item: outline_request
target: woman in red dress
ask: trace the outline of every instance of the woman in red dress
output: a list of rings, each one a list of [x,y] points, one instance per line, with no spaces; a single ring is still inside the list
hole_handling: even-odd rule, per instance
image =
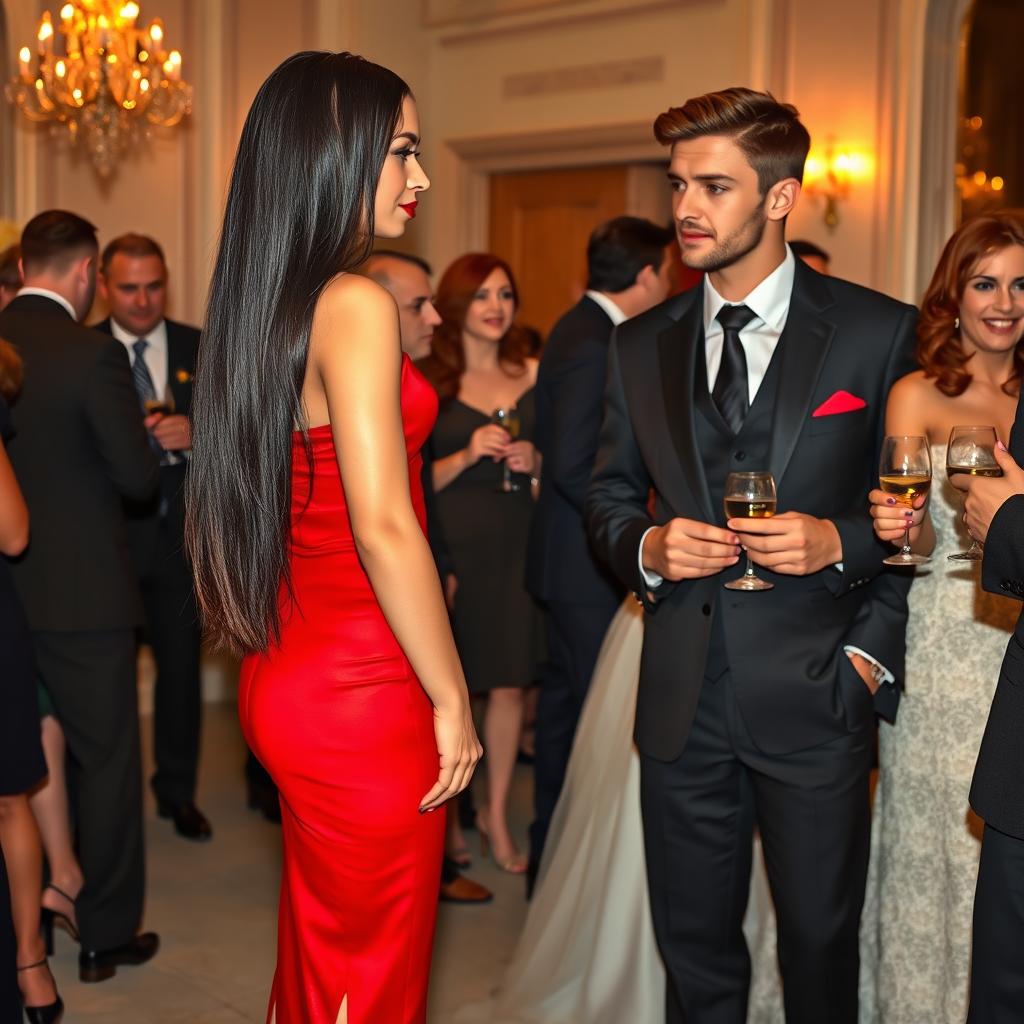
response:
[[[368,256],[374,236],[401,236],[429,182],[419,165],[417,109],[406,85],[390,71],[349,54],[302,53],[283,63],[262,86],[245,123],[235,164],[212,287],[195,391],[187,537],[208,632],[244,657],[238,706],[246,739],[281,791],[284,848],[277,965],[267,1018],[282,1024],[413,1024],[424,1021],[444,829],[443,803],[466,786],[481,754],[436,572],[425,536],[420,451],[436,416],[435,394],[401,352],[396,304],[381,286],[349,272]]]

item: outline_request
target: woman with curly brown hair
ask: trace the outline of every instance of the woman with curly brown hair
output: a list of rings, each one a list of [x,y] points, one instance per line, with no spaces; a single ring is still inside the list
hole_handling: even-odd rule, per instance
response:
[[[919,572],[909,595],[906,689],[896,726],[882,725],[871,866],[862,932],[862,989],[873,990],[877,1017],[886,1024],[961,1024],[967,1011],[971,914],[980,845],[980,824],[967,808],[971,777],[1004,650],[1020,609],[1016,602],[982,591],[977,562],[946,560],[968,542],[960,496],[944,478],[947,440],[954,426],[990,426],[1006,444],[1018,401],[1024,357],[1024,211],[1006,211],[979,216],[963,225],[948,241],[922,303],[916,355],[921,368],[896,382],[888,398],[886,433],[927,436],[931,444],[934,473],[928,505],[908,516],[880,490],[870,492],[877,534],[898,544],[909,520],[915,548],[932,554],[931,565]]]
[[[471,694],[487,696],[484,725],[489,805],[476,816],[484,847],[489,836],[496,863],[510,873],[523,873],[527,866],[508,829],[506,808],[519,741],[524,689],[533,683],[540,654],[540,614],[524,586],[526,543],[532,511],[531,480],[539,476],[540,458],[532,443],[535,417],[534,390],[538,363],[529,356],[529,337],[513,322],[519,298],[510,266],[494,254],[471,253],[458,258],[443,274],[434,304],[443,321],[435,331],[431,353],[420,366],[437,391],[442,405],[432,437],[433,476],[440,520],[451,552],[457,580],[452,609],[456,640]],[[468,856],[454,819],[449,830],[449,856],[464,864]],[[517,436],[495,422],[498,409],[517,411],[519,417],[504,421]]]

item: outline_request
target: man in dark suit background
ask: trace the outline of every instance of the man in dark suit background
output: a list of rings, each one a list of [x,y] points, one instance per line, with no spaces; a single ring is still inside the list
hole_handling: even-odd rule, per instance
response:
[[[985,823],[974,910],[970,1007],[967,1024],[1014,1024],[1024,1016],[1024,970],[1020,961],[1024,944],[1024,612],[1007,647],[976,766],[970,797],[971,806]],[[1008,452],[997,446],[996,458],[1003,471],[1002,478],[954,477],[952,482],[968,491],[965,503],[967,525],[972,535],[985,544],[981,580],[986,590],[1024,600],[1024,472],[1017,462],[1024,462],[1024,407],[1019,403]]]
[[[72,213],[54,210],[39,214],[26,225],[21,242],[24,287],[0,315],[0,334],[16,346],[24,362],[24,387],[15,411],[18,434],[10,445],[10,456],[30,510],[33,531],[26,554],[13,563],[14,580],[30,623],[37,666],[66,735],[80,859],[86,882],[75,903],[81,939],[80,974],[83,981],[100,981],[114,974],[118,965],[143,963],[156,953],[159,938],[153,933],[136,934],[143,910],[144,860],[134,634],[143,616],[128,547],[121,499],[146,500],[157,487],[159,467],[140,417],[127,358],[121,345],[78,324],[93,303],[98,252],[94,226]]]
[[[621,216],[596,227],[589,240],[587,252],[588,277],[585,296],[554,325],[543,352],[537,378],[537,446],[544,458],[543,482],[532,521],[527,554],[526,586],[544,607],[548,656],[542,675],[537,717],[534,774],[535,817],[531,827],[527,887],[532,890],[551,819],[562,787],[576,727],[603,637],[624,593],[624,587],[592,553],[583,519],[585,496],[597,450],[602,417],[608,342],[613,327],[663,301],[670,294],[672,262],[665,250],[674,240],[674,232],[637,217]]]
[[[98,287],[111,315],[95,327],[121,342],[131,363],[139,410],[161,463],[158,492],[144,502],[125,501],[130,546],[146,614],[146,634],[152,646],[157,669],[153,719],[155,773],[151,780],[159,816],[172,819],[177,833],[192,840],[208,840],[212,834],[210,824],[195,802],[200,745],[201,689],[199,668],[201,628],[191,569],[184,551],[184,489],[191,445],[189,417],[200,330],[165,318],[169,278],[163,252],[156,240],[139,234],[126,234],[112,240],[101,253]]]
[[[778,921],[778,946],[787,1024],[856,1024],[858,1010],[858,932],[866,879],[870,823],[869,784],[877,703],[893,709],[903,668],[908,579],[882,568],[887,549],[872,532],[866,494],[876,479],[886,397],[893,382],[911,369],[916,310],[866,289],[817,274],[795,258],[783,240],[786,219],[797,201],[810,139],[794,108],[747,89],[731,89],[687,101],[657,118],[655,135],[672,150],[669,177],[683,261],[707,273],[703,285],[619,326],[611,340],[605,419],[586,507],[595,548],[644,602],[646,614],[636,721],[647,868],[656,938],[668,971],[666,1019],[675,1024],[745,1024],[751,964],[741,928],[749,886],[753,822],[760,830]],[[726,521],[722,504],[730,471],[771,471],[782,515]],[[774,589],[747,593],[722,588],[741,574],[741,545]]]

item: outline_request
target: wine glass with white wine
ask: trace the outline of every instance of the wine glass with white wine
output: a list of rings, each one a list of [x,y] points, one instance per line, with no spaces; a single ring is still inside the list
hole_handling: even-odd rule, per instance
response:
[[[730,473],[726,481],[724,502],[726,519],[767,518],[775,515],[777,499],[775,482],[770,472],[762,471]],[[774,584],[755,575],[748,551],[746,557],[746,569],[744,575],[725,584],[725,590],[756,591],[774,589]]]
[[[949,478],[959,473],[971,476],[1002,477],[1002,471],[995,457],[994,451],[997,440],[995,429],[990,426],[954,426],[951,431],[947,448],[946,467]],[[980,561],[983,556],[983,550],[977,539],[971,536],[971,544],[967,550],[950,554],[946,557],[952,561]]]
[[[883,441],[879,473],[881,490],[896,499],[896,503],[912,510],[914,501],[919,495],[927,495],[931,485],[932,472],[929,442],[925,436],[886,436]],[[911,525],[907,525],[903,544],[900,552],[883,559],[885,565],[914,566],[929,563],[930,557],[912,552],[909,540]]]
[[[497,408],[491,415],[491,422],[505,430],[513,441],[517,440],[521,427],[521,421],[519,411],[515,406]],[[503,460],[503,479],[497,490],[503,493],[512,493],[521,490],[520,485],[513,480],[507,462]]]

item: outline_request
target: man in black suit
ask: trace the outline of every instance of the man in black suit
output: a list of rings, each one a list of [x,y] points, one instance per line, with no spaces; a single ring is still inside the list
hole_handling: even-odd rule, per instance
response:
[[[809,137],[794,108],[747,89],[731,89],[692,100],[659,116],[654,133],[672,149],[669,177],[683,261],[707,273],[703,285],[617,327],[610,346],[605,421],[586,508],[594,547],[645,603],[645,632],[637,711],[646,858],[656,937],[668,971],[667,1020],[692,1024],[744,1024],[751,967],[741,927],[749,884],[752,830],[758,824],[778,918],[778,946],[788,1024],[853,1024],[857,1021],[858,929],[865,886],[870,822],[869,784],[876,705],[893,709],[904,661],[907,579],[882,568],[887,549],[873,535],[866,494],[876,479],[886,397],[892,383],[911,369],[915,310],[879,294],[811,271],[784,245],[785,220],[797,201]],[[777,483],[780,514],[769,519],[724,519],[725,478],[735,471],[770,471]],[[746,593],[722,588],[740,575],[743,547],[773,590]]]
[[[1024,942],[1024,612],[1007,647],[978,758],[969,803],[985,823],[974,910],[971,991],[968,1024],[1015,1024],[1024,1018],[1024,970],[1020,961]],[[965,503],[967,525],[972,535],[985,544],[982,582],[985,589],[1024,601],[1024,472],[1015,460],[1024,461],[1024,407],[1019,402],[1009,452],[997,447],[996,458],[1004,472],[1002,478],[954,477],[953,482],[969,491]]]
[[[122,343],[131,363],[139,416],[148,430],[161,465],[159,491],[145,502],[125,501],[129,542],[146,613],[146,634],[153,648],[156,665],[153,723],[155,772],[151,780],[159,816],[172,819],[177,833],[192,840],[208,840],[212,834],[210,824],[195,802],[200,743],[201,689],[199,668],[201,629],[191,569],[184,551],[184,490],[191,446],[190,409],[200,330],[165,318],[169,279],[163,251],[156,241],[144,235],[126,234],[112,240],[101,252],[98,287],[111,315],[95,327]]]
[[[30,623],[38,670],[53,700],[67,739],[69,779],[78,830],[78,850],[86,883],[75,904],[81,939],[80,974],[83,981],[99,981],[114,975],[117,965],[142,963],[156,953],[159,938],[153,933],[136,934],[143,910],[144,861],[134,634],[143,617],[128,546],[121,499],[146,500],[157,487],[159,468],[141,419],[123,346],[78,324],[92,305],[98,253],[94,226],[74,214],[49,210],[30,220],[21,240],[24,287],[0,315],[0,334],[16,346],[24,362],[24,388],[16,408],[18,433],[9,452],[32,516],[32,537],[25,555],[13,564],[15,582]]]
[[[537,417],[536,445],[544,457],[544,480],[534,512],[527,551],[526,583],[529,591],[544,605],[548,656],[542,676],[537,716],[534,795],[535,817],[531,829],[527,887],[532,890],[554,808],[559,797],[576,728],[604,634],[624,594],[624,587],[592,553],[583,520],[585,496],[598,446],[602,415],[608,343],[613,327],[663,301],[670,292],[672,263],[665,249],[674,239],[673,231],[640,218],[623,216],[600,225],[590,236],[587,252],[588,274],[586,294],[554,325],[542,354],[536,385]]]

